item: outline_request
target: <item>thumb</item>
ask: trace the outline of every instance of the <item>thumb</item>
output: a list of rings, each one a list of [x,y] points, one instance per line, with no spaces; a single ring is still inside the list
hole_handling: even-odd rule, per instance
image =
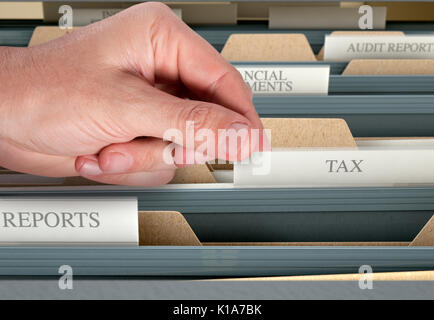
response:
[[[198,154],[203,154],[206,159],[214,157],[224,160],[239,161],[249,156],[256,143],[259,129],[253,129],[252,123],[244,116],[234,111],[217,104],[202,101],[181,99],[161,91],[148,85],[139,103],[127,104],[119,114],[121,122],[133,137],[153,137],[172,142],[191,150]]]

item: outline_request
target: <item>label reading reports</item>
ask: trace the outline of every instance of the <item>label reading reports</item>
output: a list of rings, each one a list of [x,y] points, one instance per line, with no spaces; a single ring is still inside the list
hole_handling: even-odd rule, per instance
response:
[[[290,66],[282,64],[283,65],[272,65],[268,66],[260,65],[237,65],[235,66],[242,76],[244,80],[251,88],[255,95],[327,95],[328,91],[330,66]]]
[[[330,35],[325,37],[325,42],[324,61],[349,61],[353,59],[430,59],[434,58],[434,36],[405,36],[401,35],[390,36],[374,35],[370,36],[360,35],[345,36],[341,35]]]
[[[82,244],[101,244],[138,245],[138,210],[136,198],[47,198],[0,198],[0,244],[9,244],[43,243],[52,244],[61,243]]]

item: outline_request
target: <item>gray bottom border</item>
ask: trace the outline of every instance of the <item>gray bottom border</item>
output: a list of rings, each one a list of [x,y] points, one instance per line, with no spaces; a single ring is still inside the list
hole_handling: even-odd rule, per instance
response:
[[[15,279],[0,279],[0,299],[43,299],[108,299],[199,300],[295,300],[303,299],[330,300],[340,299],[344,300],[363,299],[411,300],[416,299],[430,300],[434,299],[434,281],[374,281],[372,289],[360,289],[357,281],[243,281],[217,281],[180,280],[130,279],[74,279],[74,286],[72,290],[60,290],[58,286],[58,279],[51,278],[43,279],[13,278]]]

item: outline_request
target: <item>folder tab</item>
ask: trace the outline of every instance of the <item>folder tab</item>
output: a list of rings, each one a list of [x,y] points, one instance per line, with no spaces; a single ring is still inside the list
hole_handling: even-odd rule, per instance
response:
[[[434,246],[434,215],[425,225],[422,229],[410,244],[410,246]]]
[[[326,120],[313,119],[321,122],[308,123],[305,119],[263,119],[264,127],[271,130],[271,136],[272,152],[254,153],[250,159],[234,164],[234,185],[264,186],[353,186],[434,184],[434,170],[431,164],[434,163],[434,150],[431,145],[423,145],[419,147],[406,146],[396,146],[393,142],[388,146],[377,147],[373,146],[366,146],[362,149],[355,149],[356,144],[349,131],[337,119],[330,123]],[[276,150],[276,148],[282,148],[288,150]]]
[[[224,58],[230,61],[288,61],[317,61],[305,35],[301,34],[232,34],[228,39],[221,53]]]
[[[139,211],[139,245],[165,245],[188,246],[201,246],[201,243],[182,214],[175,211]]]
[[[43,17],[42,2],[33,2],[25,1],[27,2],[11,1],[7,1],[5,2],[0,2],[0,19],[5,20],[41,20]]]
[[[387,149],[381,150],[375,149],[353,150],[289,150],[258,153],[247,163],[234,163],[234,185],[278,186],[325,186],[382,186],[434,184],[434,149],[429,149],[411,150]]]
[[[197,3],[189,2],[191,3],[173,2],[167,4],[176,12],[182,11],[182,18],[186,23],[194,25],[235,25],[237,22],[237,4],[228,2],[219,2]]]
[[[262,122],[265,129],[271,129],[271,142],[272,148],[303,148],[326,147],[344,147],[353,148],[357,146],[345,121],[341,119],[320,119],[278,118],[261,118]]]
[[[252,1],[247,1],[243,2],[238,2],[238,20],[251,21],[267,21],[269,18],[269,9],[276,6],[283,7],[295,7],[304,6],[302,7],[311,6],[318,6],[318,2],[308,1],[300,2],[280,1],[282,2]],[[339,7],[341,2],[334,1],[322,1],[320,6],[332,6]]]
[[[378,6],[387,7],[387,21],[397,21],[401,22],[406,21],[434,21],[434,3],[427,1],[393,1],[387,2],[381,1],[383,2],[370,2],[369,4],[375,7]]]
[[[255,95],[277,95],[281,96],[296,95],[327,95],[328,93],[330,66],[326,65],[316,66],[304,66],[272,65],[242,64],[235,66],[242,76],[244,80],[250,87]]]
[[[213,176],[207,165],[203,164],[196,164],[198,165],[193,165],[182,168],[177,168],[175,174],[174,178],[170,182],[170,184],[174,184],[209,183],[215,183],[216,181]]]
[[[334,31],[329,35],[332,36],[372,36],[370,35],[379,36],[405,36],[404,32],[400,31]],[[324,58],[324,46],[323,46],[317,55],[317,59],[319,60],[323,60]]]
[[[78,8],[73,10],[73,26],[84,26],[104,19],[114,15],[122,11],[122,8]]]
[[[105,19],[118,13],[124,10],[123,8],[77,8],[79,9],[74,9],[73,14],[73,26],[85,26],[99,21]],[[182,9],[177,8],[172,10],[178,18],[182,19]]]
[[[40,26],[36,27],[33,33],[28,45],[30,47],[38,45],[61,37],[76,30],[78,28],[66,29],[61,29],[57,26]]]
[[[0,198],[0,244],[17,244],[26,245],[30,244],[49,245],[63,244],[94,245],[102,244],[107,245],[138,245],[138,237],[137,198],[118,198],[114,197],[108,198],[59,198],[49,197],[27,198]]]
[[[355,29],[359,29],[359,22],[361,15],[358,8],[346,8],[330,6],[308,6],[304,7],[271,7],[269,11],[269,29],[276,29]],[[386,21],[386,7],[373,7],[373,29],[385,29]]]

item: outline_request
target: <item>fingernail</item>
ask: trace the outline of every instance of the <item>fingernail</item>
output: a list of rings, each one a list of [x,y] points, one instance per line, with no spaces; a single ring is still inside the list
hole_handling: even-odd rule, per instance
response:
[[[126,154],[118,152],[109,152],[103,159],[104,163],[101,163],[102,168],[104,173],[109,173],[113,174],[114,173],[123,173],[128,172],[131,168],[133,164],[133,160],[131,156],[128,154]]]
[[[77,164],[77,168],[81,176],[96,176],[102,174],[102,172],[97,161],[95,159],[86,157],[82,157]]]
[[[242,157],[242,155],[250,153],[249,134],[249,126],[246,124],[237,122],[231,124],[227,129],[225,133],[224,140],[223,137],[219,137],[218,154],[220,159],[226,159],[231,161],[235,161],[239,158],[238,156],[240,153]]]

